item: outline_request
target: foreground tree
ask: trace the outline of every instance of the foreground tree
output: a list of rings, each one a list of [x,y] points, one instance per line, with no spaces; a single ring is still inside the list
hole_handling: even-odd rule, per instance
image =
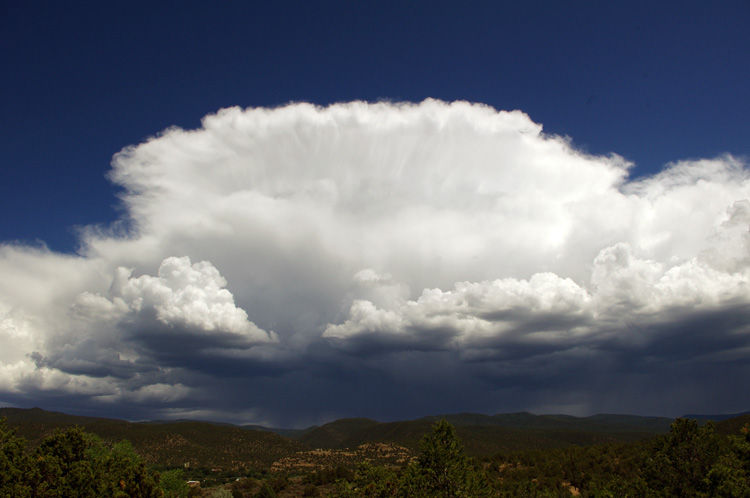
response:
[[[708,473],[706,480],[708,484],[710,496],[718,498],[750,498],[750,425],[745,425],[742,429],[742,436],[730,436],[730,451],[720,457],[717,462]]]
[[[15,431],[7,429],[6,420],[0,420],[0,496],[16,498],[96,498],[100,497],[123,498],[155,498],[163,495],[158,485],[158,476],[149,471],[140,456],[136,454],[129,442],[124,441],[109,448],[97,437],[77,427],[63,432],[58,429],[31,453],[24,452],[25,440],[16,437]]]
[[[30,496],[31,491],[30,484],[25,481],[24,477],[29,471],[31,467],[31,462],[29,458],[25,453],[26,440],[16,437],[16,430],[12,430],[8,429],[6,419],[0,419],[0,496],[17,497],[21,497]]]
[[[652,454],[646,463],[645,476],[650,488],[665,497],[684,498],[702,496],[707,496],[709,488],[706,478],[709,472],[721,455],[721,439],[714,431],[714,424],[710,422],[701,427],[696,420],[678,418],[671,426],[670,434],[659,438]]]
[[[445,420],[441,420],[434,425],[432,434],[425,435],[421,442],[421,453],[416,462],[407,467],[402,477],[402,495],[412,497],[426,497],[459,498],[489,496],[489,487],[485,481],[483,474],[476,470],[468,456],[464,454],[463,449],[452,425]]]
[[[421,442],[421,453],[418,458],[400,471],[382,467],[373,466],[367,463],[362,464],[352,479],[341,479],[337,482],[338,488],[334,496],[341,498],[385,498],[389,497],[412,498],[480,498],[491,495],[491,490],[486,481],[484,474],[474,468],[470,458],[464,454],[463,449],[452,425],[442,419],[433,426],[433,432],[424,436]]]

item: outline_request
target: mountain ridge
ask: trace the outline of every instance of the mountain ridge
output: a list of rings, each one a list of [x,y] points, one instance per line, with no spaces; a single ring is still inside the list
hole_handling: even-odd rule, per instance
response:
[[[32,447],[58,429],[79,426],[111,443],[127,438],[148,461],[162,465],[193,465],[211,468],[268,467],[277,461],[315,449],[330,450],[355,449],[367,444],[393,444],[417,454],[422,436],[430,431],[436,421],[443,419],[454,425],[467,453],[476,456],[528,449],[541,449],[614,442],[622,443],[645,439],[667,433],[673,418],[615,414],[600,414],[587,417],[564,415],[537,415],[527,412],[520,412],[490,415],[471,413],[431,415],[412,420],[383,422],[367,418],[346,418],[303,429],[285,429],[207,421],[185,420],[150,420],[134,422],[110,418],[81,416],[49,411],[36,407],[31,409],[15,408],[0,408],[0,418],[7,417],[9,426],[27,439]],[[716,431],[724,433],[735,433],[746,423],[750,423],[750,413],[716,422]]]

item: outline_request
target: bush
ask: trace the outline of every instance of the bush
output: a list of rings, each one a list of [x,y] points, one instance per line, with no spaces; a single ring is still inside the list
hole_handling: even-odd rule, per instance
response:
[[[304,487],[303,492],[303,497],[313,498],[320,497],[320,493],[319,489],[314,485],[312,484],[308,484]]]
[[[277,493],[284,489],[288,486],[289,482],[288,478],[284,476],[279,476],[271,478],[266,481],[276,494]]]
[[[268,482],[263,482],[260,489],[254,496],[254,498],[276,498],[277,495],[273,488],[270,486]]]
[[[231,484],[231,488],[233,497],[237,498],[245,496],[245,494],[249,494],[250,491],[255,488],[256,484],[256,480],[251,478],[242,478],[237,480]]]
[[[181,469],[175,469],[161,473],[160,478],[160,487],[164,493],[164,498],[187,498],[190,488],[185,479],[184,471]]]
[[[210,496],[212,498],[232,498],[232,493],[227,489],[221,488],[212,492]]]

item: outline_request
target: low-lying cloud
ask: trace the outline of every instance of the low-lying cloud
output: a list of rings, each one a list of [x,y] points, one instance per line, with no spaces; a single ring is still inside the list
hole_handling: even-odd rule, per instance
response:
[[[105,411],[128,405],[135,419],[209,412],[226,419],[302,425],[348,414],[392,418],[455,410],[497,412],[523,409],[577,413],[608,411],[677,414],[687,411],[740,411],[748,394],[719,387],[748,375],[750,247],[750,169],[745,161],[731,156],[674,162],[652,177],[630,179],[631,164],[617,155],[592,156],[577,150],[568,139],[546,134],[521,111],[502,112],[483,105],[428,100],[420,104],[352,103],[320,107],[298,103],[275,109],[225,109],[205,118],[199,130],[172,129],[114,156],[110,178],[123,189],[124,218],[112,226],[86,228],[76,257],[9,243],[0,247],[0,335],[6,345],[0,353],[0,391],[7,402]]]

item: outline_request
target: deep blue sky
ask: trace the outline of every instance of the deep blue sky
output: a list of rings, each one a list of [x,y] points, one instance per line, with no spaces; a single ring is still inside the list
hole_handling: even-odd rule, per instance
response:
[[[148,2],[5,2],[0,3],[0,91],[4,97],[0,123],[0,213],[0,240],[43,241],[56,250],[75,251],[75,226],[111,221],[117,216],[115,190],[106,178],[112,155],[128,144],[136,144],[170,126],[197,128],[203,116],[226,106],[279,106],[294,100],[324,104],[352,100],[420,101],[428,97],[486,103],[498,109],[521,109],[549,133],[569,135],[577,146],[596,154],[615,152],[636,163],[635,176],[656,172],[665,162],[694,157],[713,157],[720,153],[747,154],[750,75],[750,5],[746,2],[452,2],[338,1],[220,2],[172,1]]]

